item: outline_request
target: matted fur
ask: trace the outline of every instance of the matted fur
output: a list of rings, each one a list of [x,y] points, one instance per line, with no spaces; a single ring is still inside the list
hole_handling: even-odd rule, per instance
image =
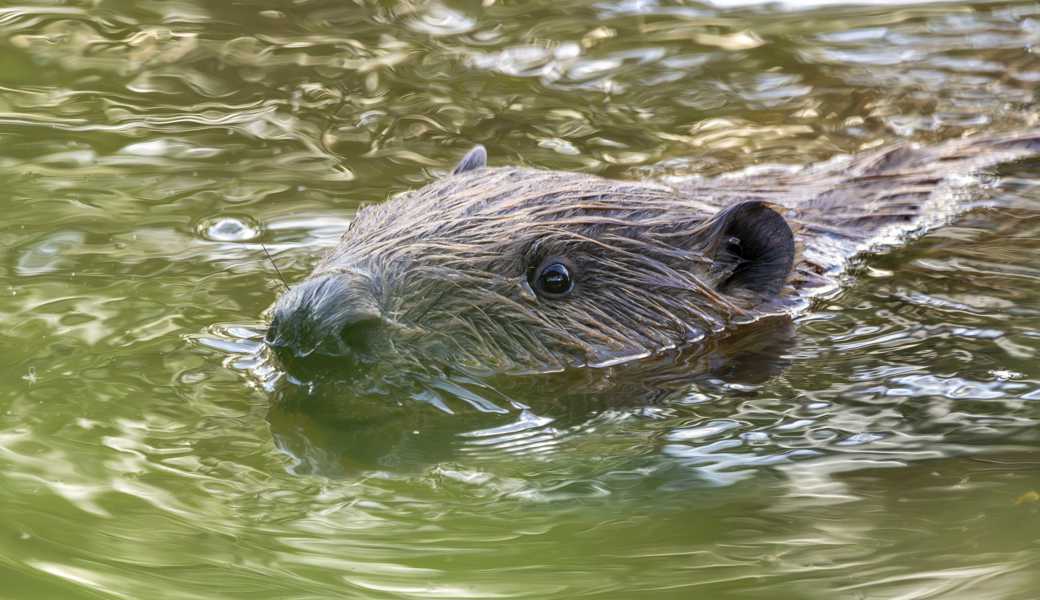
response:
[[[338,246],[319,263],[310,277],[278,300],[267,341],[281,353],[302,357],[315,352],[412,367],[449,366],[477,372],[546,372],[572,367],[614,364],[693,342],[726,328],[768,314],[798,310],[818,290],[833,284],[849,258],[892,232],[916,233],[942,222],[967,204],[952,194],[936,194],[948,177],[1040,151],[1040,131],[1000,137],[969,138],[930,148],[895,147],[793,173],[672,183],[620,182],[582,174],[525,169],[483,167],[483,154],[470,155],[453,175],[359,212]],[[734,278],[747,260],[730,253],[733,212],[726,210],[745,201],[769,207],[784,216],[798,243],[798,254],[778,293],[762,293],[763,286]],[[573,265],[575,288],[568,297],[553,299],[534,294],[530,284],[531,271],[555,256]]]

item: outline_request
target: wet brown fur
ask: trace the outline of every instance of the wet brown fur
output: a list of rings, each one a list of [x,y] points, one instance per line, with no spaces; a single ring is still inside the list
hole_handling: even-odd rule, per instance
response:
[[[611,364],[691,343],[736,324],[766,315],[801,310],[818,291],[833,286],[849,258],[890,239],[901,239],[944,222],[969,204],[968,198],[942,191],[951,178],[1040,151],[1040,130],[1002,136],[967,138],[932,147],[895,146],[797,171],[663,183],[614,181],[583,174],[505,167],[484,167],[481,160],[460,166],[457,173],[358,213],[339,245],[321,261],[307,281],[334,280],[310,295],[287,293],[275,308],[274,338],[296,345],[306,335],[284,325],[288,320],[311,318],[306,311],[329,313],[314,320],[306,336],[337,335],[338,331],[324,331],[361,316],[377,325],[364,345],[367,355],[417,368],[438,364],[481,372],[543,372],[578,366]],[[747,259],[731,254],[735,220],[751,220],[754,227],[770,209],[784,217],[798,245],[789,274],[783,251],[762,258],[771,262],[757,272],[747,271]],[[550,257],[565,257],[576,269],[574,293],[560,300],[530,294],[530,272]],[[779,293],[769,292],[771,273],[782,268]],[[750,202],[739,215],[733,208]]]

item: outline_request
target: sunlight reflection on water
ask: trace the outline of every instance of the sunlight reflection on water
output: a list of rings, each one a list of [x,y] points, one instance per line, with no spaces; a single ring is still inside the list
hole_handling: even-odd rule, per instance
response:
[[[1035,160],[1007,167],[985,182],[987,207],[892,253],[858,263],[849,279],[788,328],[763,322],[730,340],[652,363],[504,382],[440,381],[314,391],[292,385],[262,353],[263,315],[283,286],[260,242],[289,282],[303,277],[346,228],[358,208],[442,176],[476,142],[488,146],[491,162],[583,171],[619,178],[686,178],[750,169],[785,169],[902,139],[929,142],[978,131],[1007,131],[1035,125],[1040,10],[1035,3],[657,2],[185,2],[50,3],[0,7],[0,168],[7,208],[0,231],[0,552],[5,594],[18,598],[320,598],[526,597],[531,598],[988,598],[1031,600],[1040,584],[1036,501],[1040,331],[1040,199]]]

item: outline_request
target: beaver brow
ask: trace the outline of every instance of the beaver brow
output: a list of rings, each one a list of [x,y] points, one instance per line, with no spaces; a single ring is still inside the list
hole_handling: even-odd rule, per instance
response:
[[[573,226],[596,225],[616,225],[624,227],[631,227],[633,222],[617,217],[589,216],[573,216],[573,217],[552,221],[553,225],[558,226],[575,225]]]
[[[570,203],[566,202],[569,198],[553,197],[554,205],[538,205],[530,207],[531,213],[536,216],[550,216],[558,214],[582,211],[597,212],[623,212],[627,214],[642,213],[652,213],[669,214],[675,211],[675,206],[669,206],[663,202],[659,204],[646,204],[658,198],[654,196],[641,197],[627,194],[622,197],[612,199],[608,202],[603,202],[601,197],[597,198],[601,202],[591,203],[586,202]],[[635,205],[639,208],[630,208]]]
[[[558,227],[546,227],[545,232],[558,235],[565,239],[571,239],[588,243],[606,250],[623,254],[634,257],[639,255],[612,246],[601,241],[571,230],[556,228]],[[617,239],[630,241],[637,245],[643,246],[647,244],[640,240],[633,238],[622,237]]]

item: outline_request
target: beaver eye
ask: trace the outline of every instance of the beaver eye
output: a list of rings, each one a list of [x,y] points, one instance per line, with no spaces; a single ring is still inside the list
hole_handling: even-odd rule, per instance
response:
[[[541,268],[538,273],[536,278],[538,291],[549,297],[558,297],[568,294],[573,288],[573,280],[570,271],[566,265],[561,262],[553,262]]]

